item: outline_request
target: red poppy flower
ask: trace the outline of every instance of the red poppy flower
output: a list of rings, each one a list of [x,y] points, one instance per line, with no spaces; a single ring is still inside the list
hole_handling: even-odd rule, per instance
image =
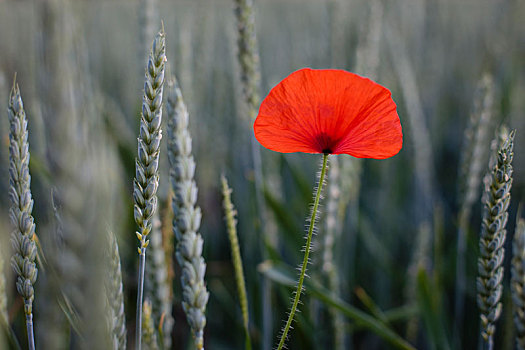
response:
[[[291,74],[272,89],[261,105],[254,126],[255,137],[265,148],[282,153],[300,152],[313,153],[348,154],[355,157],[382,159],[390,157],[398,153],[402,146],[402,130],[395,104],[388,89],[366,78],[341,70],[316,70],[305,68]]]

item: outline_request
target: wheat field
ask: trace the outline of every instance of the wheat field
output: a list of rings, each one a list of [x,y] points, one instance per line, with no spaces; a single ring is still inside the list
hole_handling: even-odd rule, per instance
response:
[[[523,209],[525,182],[525,2],[517,0],[397,0],[133,0],[0,0],[0,194],[0,349],[125,349],[193,349],[272,349],[277,347],[298,278],[319,157],[301,153],[282,154],[262,148],[254,138],[253,123],[262,99],[285,77],[302,67],[343,69],[368,77],[391,90],[403,128],[403,148],[398,155],[381,161],[331,155],[302,296],[286,345],[290,349],[525,349],[525,263]],[[139,271],[145,265],[143,289]]]

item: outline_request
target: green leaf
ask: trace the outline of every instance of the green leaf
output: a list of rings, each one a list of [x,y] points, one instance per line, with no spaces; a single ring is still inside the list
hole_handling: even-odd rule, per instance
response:
[[[430,339],[429,343],[430,349],[450,349],[442,317],[441,311],[442,309],[440,300],[441,295],[436,287],[432,282],[424,269],[419,269],[417,277],[417,292],[418,302],[427,332]]]
[[[373,332],[397,348],[402,349],[416,349],[397,334],[390,328],[381,321],[343,301],[328,290],[309,279],[305,279],[305,290],[307,294],[318,299],[328,306],[335,308],[347,317],[355,322],[357,326],[360,326]],[[268,261],[262,263],[258,266],[258,270],[263,274],[275,282],[290,287],[294,287],[296,283],[296,279],[294,269],[282,263],[275,263]]]

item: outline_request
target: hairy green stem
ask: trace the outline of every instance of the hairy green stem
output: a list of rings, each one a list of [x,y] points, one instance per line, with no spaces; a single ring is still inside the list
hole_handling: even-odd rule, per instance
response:
[[[314,228],[323,185],[326,174],[327,168],[328,155],[326,152],[323,156],[322,165],[317,189],[315,197],[314,204],[311,214],[304,256],[300,274],[296,292],[290,313],[284,329],[282,333],[278,347],[278,350],[282,349],[285,343],[287,335],[293,321],[294,317],[300,298],[302,292],[305,275],[309,257],[310,249]]]

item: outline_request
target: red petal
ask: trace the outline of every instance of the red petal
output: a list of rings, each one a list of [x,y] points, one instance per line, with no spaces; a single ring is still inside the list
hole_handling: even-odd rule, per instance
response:
[[[358,75],[341,70],[315,70],[305,68],[291,74],[272,89],[261,105],[254,127],[255,137],[264,147],[278,152],[287,153],[294,152],[348,154],[355,157],[383,159],[397,154],[402,147],[402,131],[395,104],[391,97],[390,91],[380,85]]]

